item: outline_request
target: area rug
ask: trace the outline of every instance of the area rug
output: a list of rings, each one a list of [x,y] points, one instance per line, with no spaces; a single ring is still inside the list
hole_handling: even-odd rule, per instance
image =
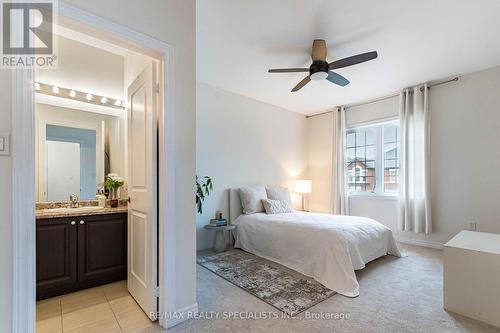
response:
[[[311,279],[307,279],[299,273],[292,273],[264,259],[240,250],[233,249],[222,253],[214,254],[197,255],[197,263],[237,286],[241,288],[290,316],[294,316],[302,312],[332,296],[335,292],[325,287],[319,283]]]

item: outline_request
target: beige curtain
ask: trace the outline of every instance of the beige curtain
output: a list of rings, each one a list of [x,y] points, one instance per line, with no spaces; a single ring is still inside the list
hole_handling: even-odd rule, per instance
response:
[[[407,89],[400,93],[400,118],[401,138],[400,171],[399,230],[409,231],[428,234],[432,232],[431,205],[430,180],[430,116],[428,106],[428,85],[424,85]]]
[[[348,200],[346,184],[346,177],[344,159],[345,161],[346,122],[345,109],[343,106],[334,111],[333,124],[333,132],[332,167],[332,191],[331,214],[348,215]]]

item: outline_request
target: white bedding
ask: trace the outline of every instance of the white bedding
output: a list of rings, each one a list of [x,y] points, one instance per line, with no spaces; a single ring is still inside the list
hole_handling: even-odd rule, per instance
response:
[[[276,262],[313,278],[328,288],[348,297],[355,297],[359,295],[359,286],[354,271],[364,268],[366,263],[384,255],[389,254],[400,257],[406,256],[396,242],[390,229],[370,218],[301,212],[290,213],[269,215],[262,213],[247,215],[240,215],[233,223],[237,225],[235,247]]]

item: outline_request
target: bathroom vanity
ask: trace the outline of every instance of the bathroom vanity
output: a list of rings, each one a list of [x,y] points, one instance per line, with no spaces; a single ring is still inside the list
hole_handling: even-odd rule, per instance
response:
[[[43,299],[120,280],[127,279],[127,206],[114,208],[84,207],[73,209],[69,208],[36,210],[36,288],[37,300]]]

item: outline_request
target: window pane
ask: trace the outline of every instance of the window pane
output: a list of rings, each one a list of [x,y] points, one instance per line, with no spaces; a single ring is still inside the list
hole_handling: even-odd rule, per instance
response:
[[[391,143],[389,144],[384,144],[384,155],[386,159],[392,159],[397,158],[397,143]]]
[[[365,146],[357,146],[356,149],[356,159],[360,161],[364,161],[366,158],[366,150]]]
[[[396,125],[390,125],[392,126],[388,126],[384,127],[384,143],[389,143],[396,142],[396,136],[397,134]]]
[[[367,146],[366,149],[366,159],[373,160],[375,160],[376,156],[376,147],[374,146]]]
[[[376,142],[374,130],[372,129],[368,129],[366,132],[366,145],[375,145],[375,140]]]
[[[383,131],[384,153],[384,192],[398,192],[399,182],[399,168],[400,148],[399,129],[399,125],[395,124],[393,125],[384,126]]]
[[[346,151],[346,158],[348,163],[354,160],[355,156],[355,148],[348,148]]]
[[[357,135],[353,132],[354,133],[348,133],[346,137],[346,147],[348,148],[355,147],[355,135]]]
[[[346,139],[346,164],[348,185],[348,189],[353,192],[374,191],[376,183],[375,178],[376,173],[375,170],[377,150],[376,141],[376,127],[370,127],[366,128],[349,130]]]
[[[359,146],[363,146],[365,145],[366,131],[364,130],[360,130],[360,131],[356,133],[356,145]]]

